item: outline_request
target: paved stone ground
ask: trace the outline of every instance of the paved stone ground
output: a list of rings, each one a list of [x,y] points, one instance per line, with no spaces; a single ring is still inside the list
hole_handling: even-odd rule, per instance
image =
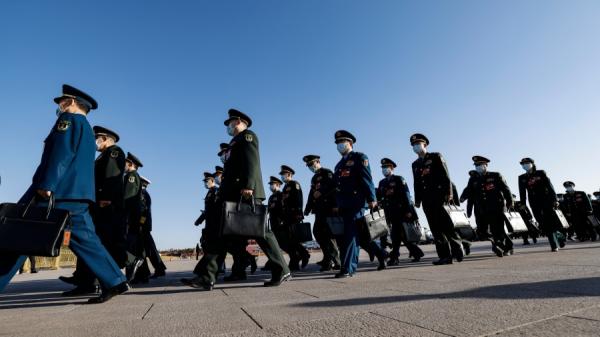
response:
[[[178,284],[179,278],[189,275],[196,261],[176,261],[168,263],[168,276],[101,305],[85,305],[86,298],[62,298],[59,293],[70,288],[56,279],[60,275],[69,275],[73,270],[45,271],[36,274],[18,275],[0,297],[0,336],[310,336],[529,336],[600,336],[600,243],[574,243],[557,253],[551,253],[546,242],[524,247],[516,240],[516,255],[499,259],[490,253],[489,243],[476,243],[472,254],[463,263],[446,266],[432,266],[433,246],[423,246],[427,257],[419,264],[405,264],[380,272],[363,256],[359,275],[351,279],[337,280],[330,274],[318,273],[316,264],[309,266],[305,272],[297,273],[291,281],[278,288],[262,288],[262,282],[269,275],[258,272],[245,282],[229,284],[220,283],[213,292],[200,292]],[[320,256],[313,256],[310,262],[316,262]]]

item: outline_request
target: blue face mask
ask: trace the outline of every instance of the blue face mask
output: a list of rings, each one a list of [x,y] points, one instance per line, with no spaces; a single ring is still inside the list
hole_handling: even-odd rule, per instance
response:
[[[57,117],[61,115],[63,112],[60,107],[61,106],[57,107],[56,111],[56,115]]]
[[[391,168],[387,167],[383,168],[382,169],[382,174],[386,177],[387,177],[392,174],[392,172]]]
[[[281,180],[284,182],[288,181],[287,180],[287,176],[285,175],[280,175]]]
[[[413,151],[417,154],[423,153],[422,152],[424,148],[424,147],[422,143],[418,143],[411,146],[413,147]]]
[[[312,173],[316,173],[318,170],[315,165],[311,166],[310,165],[309,169]]]
[[[522,167],[525,171],[529,171],[531,168],[532,170],[533,164],[529,163],[526,163],[521,165]]]
[[[343,155],[347,152],[349,145],[347,142],[342,142],[337,144],[337,149],[339,153]]]
[[[233,123],[231,123],[227,125],[227,134],[230,136],[234,136],[235,125],[234,127]]]
[[[487,172],[487,166],[485,165],[477,165],[475,168],[476,170],[479,174],[483,174]]]

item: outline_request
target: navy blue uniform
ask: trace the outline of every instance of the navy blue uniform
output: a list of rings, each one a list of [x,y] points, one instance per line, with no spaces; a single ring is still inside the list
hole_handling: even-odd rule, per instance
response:
[[[372,180],[371,171],[368,158],[365,154],[357,152],[351,152],[341,158],[335,168],[334,175],[334,180],[336,188],[336,200],[339,211],[344,220],[344,236],[337,242],[340,244],[341,268],[342,273],[354,274],[357,268],[359,252],[358,231],[356,221],[363,216],[363,211],[366,207],[367,203],[376,201],[376,197],[375,188]]]
[[[20,201],[26,201],[31,198],[37,189],[51,191],[56,200],[56,207],[70,211],[72,219],[72,232],[70,246],[75,255],[86,263],[105,288],[112,288],[124,282],[125,278],[117,265],[101,243],[95,232],[95,228],[89,213],[89,207],[95,200],[94,165],[96,148],[94,134],[86,116],[78,114],[62,113],[58,118],[48,137],[46,138],[41,162],[34,175],[31,187]],[[11,256],[0,259],[0,291],[4,288],[26,257]]]

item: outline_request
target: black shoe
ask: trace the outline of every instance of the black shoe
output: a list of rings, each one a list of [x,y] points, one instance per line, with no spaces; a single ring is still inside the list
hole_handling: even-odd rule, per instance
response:
[[[348,278],[353,277],[353,274],[352,274],[345,272],[341,272],[334,275],[336,276],[333,276],[337,279],[344,278]]]
[[[332,269],[337,271],[341,270],[341,266],[338,264],[334,263]]]
[[[157,278],[166,276],[166,271],[164,270],[158,270],[149,278],[151,279],[155,279]]]
[[[560,248],[564,248],[566,245],[566,244],[565,240],[559,240],[559,246]]]
[[[416,262],[420,262],[422,256],[418,257],[414,257],[411,261],[411,262],[416,263]]]
[[[553,252],[557,252],[560,250],[557,248],[552,248],[551,251]]]
[[[136,259],[133,263],[132,265],[126,267],[126,277],[128,282],[132,281],[139,267],[143,264],[144,260],[140,259]]]
[[[35,269],[31,270],[30,273],[34,274],[32,273],[37,273],[39,272]],[[592,240],[592,241],[596,241],[594,240],[596,239]]]
[[[534,238],[532,240],[534,244],[537,244],[537,240],[538,239]]]
[[[255,274],[255,273],[257,269],[257,262],[255,257],[253,255],[250,259],[251,273],[252,275]]]
[[[463,244],[464,251],[464,255],[467,256],[469,256],[471,252],[471,245],[469,244]]]
[[[301,268],[304,269],[305,269],[308,264],[310,258],[310,254],[308,254],[304,256],[301,261]]]
[[[75,288],[68,291],[63,292],[60,296],[67,297],[82,296],[92,294],[97,294],[99,291],[99,287],[94,285],[92,286],[78,286]]]
[[[399,260],[395,258],[390,259],[387,263],[387,266],[398,266],[399,264]]]
[[[499,257],[503,257],[503,253],[497,246],[493,246],[492,249],[493,252]]]
[[[461,255],[453,258],[459,263],[463,261],[464,257],[464,255]]]
[[[372,252],[368,252],[370,262],[374,262],[375,256]]]
[[[433,265],[442,265],[453,264],[452,258],[444,258],[432,262]]]
[[[134,277],[134,278],[131,282],[131,284],[148,284],[149,282],[149,278],[145,277],[146,278],[138,278]]]
[[[320,267],[319,272],[324,272],[332,270],[333,264],[334,263],[331,262],[327,263],[322,263],[321,265],[321,269]]]
[[[238,275],[232,274],[223,278],[224,282],[228,282],[243,281],[247,279],[247,276],[245,275]]]
[[[379,271],[383,270],[387,268],[385,262],[383,261],[381,261],[378,266],[377,269],[377,271]]]
[[[75,277],[73,276],[68,277],[66,276],[59,276],[59,278],[58,279],[68,284],[70,284],[75,285],[77,282]]]
[[[128,282],[122,282],[122,283],[109,289],[103,291],[101,295],[98,297],[92,298],[88,300],[88,303],[93,304],[97,304],[106,302],[118,295],[122,294],[126,292],[130,289],[128,284],[126,283]]]
[[[505,251],[503,254],[503,256],[510,256],[514,254],[514,253],[513,249],[512,249]]]
[[[281,285],[284,282],[288,281],[292,277],[291,273],[287,273],[283,275],[278,279],[276,280],[272,280],[264,282],[264,287],[273,287]]]
[[[200,277],[196,277],[192,278],[182,278],[180,281],[185,285],[189,286],[193,288],[199,289],[207,291],[211,291],[214,287],[214,283],[206,283],[202,281]]]

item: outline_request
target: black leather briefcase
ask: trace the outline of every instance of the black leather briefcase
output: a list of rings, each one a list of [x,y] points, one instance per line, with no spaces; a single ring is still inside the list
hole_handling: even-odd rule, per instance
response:
[[[596,228],[600,227],[600,222],[595,215],[592,214],[587,217],[589,223],[592,227]]]
[[[402,230],[404,231],[404,235],[406,242],[415,243],[419,243],[422,239],[423,241],[422,234],[422,230],[420,225],[418,221],[414,221],[410,222],[402,222]],[[396,229],[395,225],[392,229],[392,231],[396,230]]]
[[[252,200],[247,202],[240,199],[240,202],[225,202],[222,221],[222,236],[238,236],[250,238],[264,238],[268,229],[267,212],[267,205],[256,204],[255,199],[253,197]]]
[[[389,234],[389,228],[385,217],[384,210],[380,209],[381,210],[376,210],[366,214],[365,216],[358,220],[364,238],[370,240],[368,241],[373,241],[385,235]]]
[[[302,222],[294,225],[294,237],[297,241],[302,243],[304,242],[308,242],[313,240],[311,228],[311,224],[307,222]]]
[[[342,217],[327,217],[326,220],[328,226],[333,236],[342,236],[344,233],[344,221]]]
[[[34,197],[28,204],[5,203],[0,205],[0,252],[22,255],[34,256],[57,257],[60,253],[60,248],[63,243],[65,227],[66,228],[71,226],[71,220],[69,211],[54,208],[54,199],[50,198],[47,207],[37,207],[35,204],[37,198]]]

